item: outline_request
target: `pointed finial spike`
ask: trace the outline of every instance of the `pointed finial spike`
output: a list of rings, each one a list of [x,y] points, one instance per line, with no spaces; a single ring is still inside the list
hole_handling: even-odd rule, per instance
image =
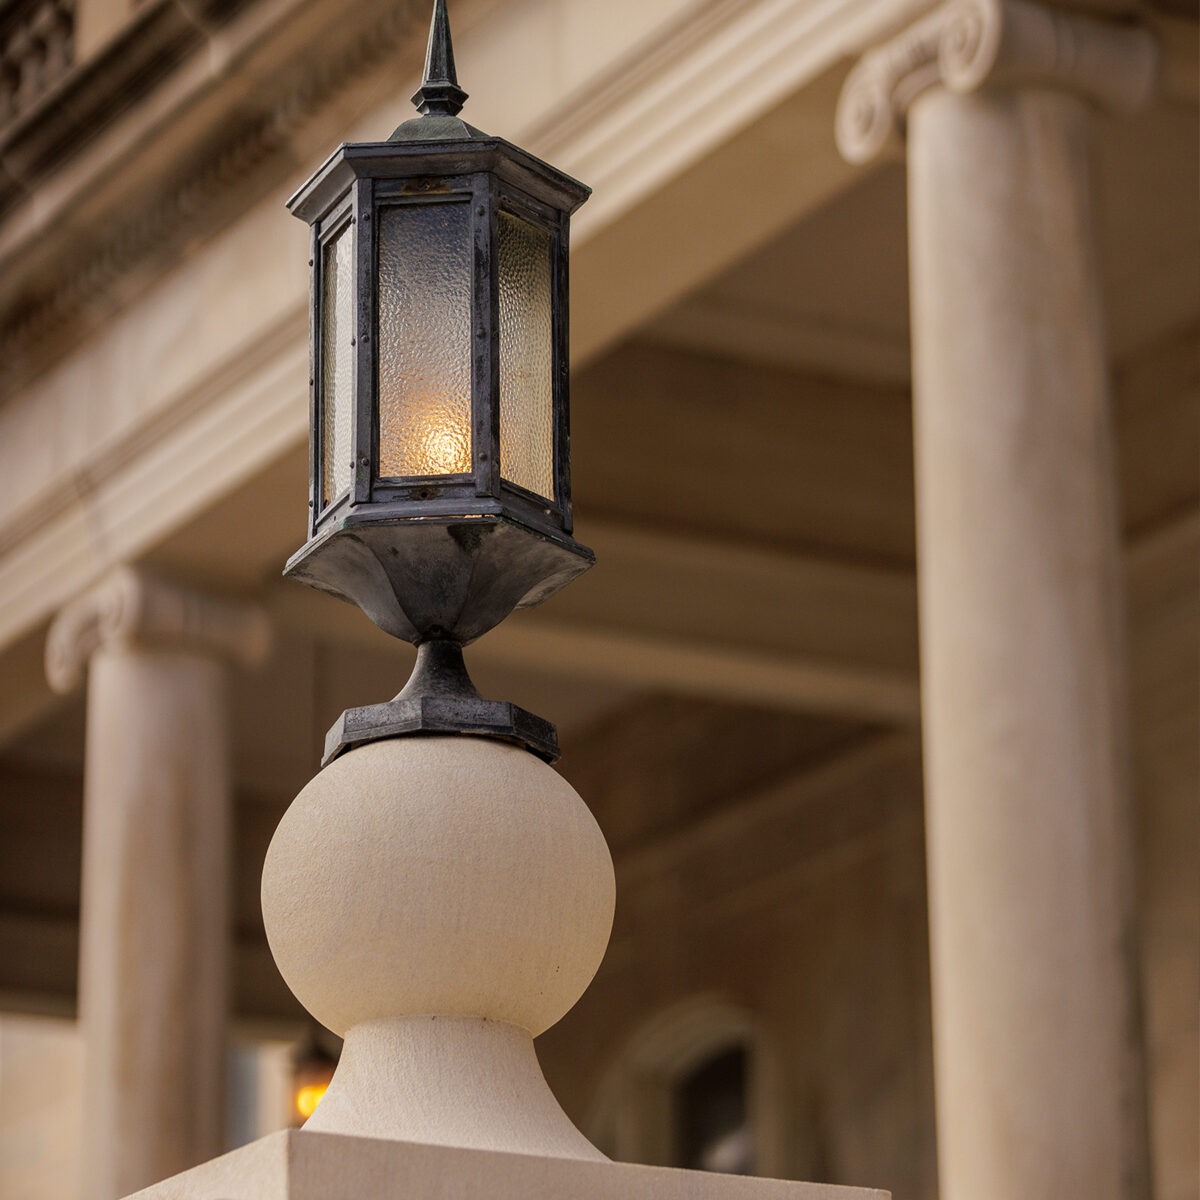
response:
[[[457,84],[452,43],[445,0],[435,0],[434,9],[432,17],[425,64],[425,82],[447,82]]]
[[[447,9],[446,0],[435,0],[427,50],[423,83],[411,100],[424,116],[455,116],[461,109],[468,95],[458,86]]]

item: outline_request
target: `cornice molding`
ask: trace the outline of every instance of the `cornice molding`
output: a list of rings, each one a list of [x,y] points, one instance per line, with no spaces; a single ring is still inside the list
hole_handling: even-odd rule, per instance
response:
[[[572,239],[578,245],[621,211],[690,166],[722,141],[733,137],[847,57],[860,53],[870,42],[910,20],[923,6],[924,0],[711,0],[689,9],[607,72],[566,98],[525,134],[534,150],[593,186],[593,197],[573,220]]]
[[[258,338],[195,391],[183,396],[160,421],[99,459],[84,477],[68,482],[57,499],[14,514],[7,525],[19,533],[0,541],[0,648],[15,643],[121,564],[144,557],[182,523],[306,441],[308,356],[303,334],[307,312],[300,308],[286,315],[260,346]]]
[[[1144,26],[1086,16],[1026,0],[948,0],[895,36],[866,53],[848,75],[837,106],[836,134],[839,150],[849,162],[862,163],[901,146],[908,107],[919,94],[937,84],[962,95],[993,87],[1039,86],[1069,90],[1106,109],[1132,112],[1145,106],[1155,94],[1160,77],[1160,49],[1155,35]]]
[[[0,212],[5,212],[36,186],[45,173],[153,89],[178,63],[182,56],[205,40],[203,30],[175,0],[147,0],[103,51],[81,60],[66,63],[50,77],[37,78],[39,71],[28,71],[35,85],[27,88],[25,100],[0,127]]]
[[[45,654],[46,678],[56,692],[67,693],[81,683],[87,662],[98,649],[119,646],[150,647],[197,653],[251,666],[263,661],[270,643],[270,625],[262,609],[181,587],[139,568],[121,565],[59,613],[48,632]]]
[[[114,204],[116,220],[79,227],[75,211],[82,200],[95,207],[86,185],[77,185],[74,196],[39,194],[38,214],[57,206],[53,221],[20,217],[0,229],[0,386],[13,392],[175,262],[182,248],[208,235],[252,199],[257,176],[259,192],[316,155],[311,129],[336,136],[346,124],[326,117],[341,95],[382,65],[409,36],[423,36],[427,5],[421,0],[404,0],[385,6],[379,0],[344,14],[337,31],[300,65],[273,64],[263,81],[288,79],[290,87],[243,124],[214,132],[190,153],[175,174]],[[764,110],[919,10],[920,0],[710,0],[622,59],[618,68],[564,99],[523,134],[522,142],[597,186],[597,193],[572,232],[576,244]],[[294,19],[304,0],[261,0],[244,6],[213,44],[215,59],[237,66]],[[193,54],[162,87],[200,95],[227,83],[203,75]],[[139,138],[157,138],[174,118],[169,115]],[[37,261],[26,250],[38,243]]]
[[[0,136],[0,193],[6,179],[26,192],[38,188],[37,204],[21,203],[0,228],[0,385],[11,393],[172,266],[185,248],[214,233],[235,213],[300,166],[347,126],[336,110],[366,77],[382,78],[382,66],[408,36],[422,37],[427,7],[421,0],[368,0],[347,10],[327,0],[201,0],[207,44],[193,22],[177,29],[181,0],[153,0],[135,25],[158,63],[175,63],[154,94],[173,93],[171,104],[138,106],[100,133],[89,124],[86,149],[62,125],[83,101],[87,72],[98,75],[91,91],[106,96],[103,74],[86,63],[38,106],[48,125]],[[1109,30],[1117,40],[1148,45],[1146,31],[1047,9],[1019,0],[989,5],[983,0],[956,1],[919,20],[925,0],[709,0],[624,57],[617,68],[565,98],[527,130],[522,140],[597,188],[573,230],[576,246],[766,111],[845,58],[909,23],[909,30],[864,56],[844,93],[838,121],[853,160],[861,162],[897,137],[911,96],[940,77],[939,47],[952,8],[1003,9],[1004,44],[1026,62],[1025,30],[1049,19],[1069,51],[1077,29]],[[146,183],[116,197],[113,182],[144,147],[160,143],[191,105],[213,104],[220,89],[228,89],[243,120],[204,127],[191,114],[174,165]],[[1194,24],[1176,21],[1174,31],[1156,23],[1165,50],[1164,87],[1195,103]],[[1119,86],[1128,72],[1099,70],[1095,84]],[[1081,44],[1089,63],[1101,43],[1089,33]],[[79,147],[79,157],[63,164],[64,146]]]
[[[161,182],[120,205],[115,218],[82,239],[69,224],[55,242],[73,247],[37,269],[27,269],[28,281],[0,299],[0,383],[10,392],[39,371],[63,347],[77,340],[82,331],[121,306],[189,246],[220,228],[231,212],[242,210],[285,172],[293,170],[296,148],[307,146],[306,131],[317,124],[339,96],[381,68],[407,35],[419,30],[424,0],[399,0],[376,12],[358,31],[322,48],[323,57],[276,69],[275,76],[288,82],[255,114],[208,137],[182,166]],[[235,53],[226,45],[224,54],[234,65],[245,50]],[[226,76],[237,90],[241,85],[230,71]],[[264,178],[271,163],[279,168]]]

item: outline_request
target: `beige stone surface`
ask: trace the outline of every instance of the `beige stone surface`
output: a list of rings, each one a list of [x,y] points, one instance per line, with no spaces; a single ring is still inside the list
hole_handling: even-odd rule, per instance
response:
[[[605,1158],[570,1122],[545,1082],[528,1031],[512,1025],[481,1019],[427,1015],[359,1024],[348,1032],[334,1080],[304,1129],[322,1132],[344,1132],[360,1136],[598,1160]]]
[[[114,221],[159,245],[177,234],[193,245],[192,219],[220,214],[221,229],[124,292],[98,338],[70,338],[40,375],[0,405],[0,465],[14,484],[0,499],[0,585],[14,600],[0,611],[1,650],[123,557],[138,556],[303,441],[307,422],[306,245],[304,229],[281,212],[281,201],[340,140],[383,138],[408,113],[411,84],[398,86],[393,48],[363,64],[363,45],[333,65],[331,87],[279,91],[284,79],[302,80],[355,29],[369,39],[380,5],[260,2],[238,13],[155,101],[132,106],[122,127],[91,139],[53,186],[6,216],[0,232],[4,285],[18,289],[18,263],[40,291],[52,287],[59,227],[95,219],[78,237],[99,251]],[[463,6],[454,19],[460,71],[470,82],[472,122],[544,154],[597,189],[574,238],[574,352],[597,354],[632,333],[638,323],[837,192],[853,174],[828,143],[824,122],[830,72],[849,48],[911,12],[920,0],[855,0],[845,22],[804,0],[781,4],[771,20],[729,4],[698,24],[699,0],[637,6],[622,0],[622,17],[590,0],[511,0]],[[289,135],[267,146],[225,116],[241,112],[249,92],[274,105]],[[264,171],[271,193],[246,196],[216,172],[230,134],[241,130],[232,146]],[[744,191],[725,186],[786,145],[787,185],[756,189],[751,212]],[[426,23],[425,5],[417,3],[407,61],[415,84]],[[59,282],[70,289],[91,275],[69,254]],[[689,236],[658,237],[664,218],[680,231],[685,210]],[[699,166],[705,182],[678,186],[679,172]],[[672,105],[661,103],[665,60],[670,62]],[[196,175],[205,180],[204,204],[191,192]],[[287,57],[306,38],[308,58]],[[104,11],[118,0],[92,0]]]
[[[228,781],[224,669],[220,663],[196,654],[107,648],[94,653],[90,667],[81,926],[80,1025],[83,1042],[83,1195],[90,1200],[109,1200],[208,1158],[222,1149],[226,992]]]
[[[362,1200],[366,1198],[403,1196],[405,1200],[634,1200],[887,1200],[888,1192],[741,1177],[613,1163],[603,1163],[348,1137],[302,1130],[282,1132],[137,1194],[138,1200]]]
[[[0,1019],[0,1195],[7,1200],[63,1200],[77,1195],[79,1174],[80,1090],[80,1043],[76,1024],[65,1020],[4,1014]]]
[[[74,55],[77,61],[83,61],[88,58],[117,32],[133,16],[136,6],[129,0],[84,0],[76,7],[76,23],[74,41]]]
[[[264,923],[273,954],[287,985],[316,1018],[347,1040],[330,1092],[307,1123],[313,1128],[377,1137],[582,1158],[603,1158],[572,1125],[547,1088],[534,1055],[532,1038],[559,1019],[581,995],[600,964],[612,925],[615,880],[609,851],[590,811],[562,776],[521,748],[477,737],[431,736],[373,742],[342,755],[313,779],[287,811],[267,852],[262,885]]]
[[[432,736],[383,740],[345,753],[312,779],[282,819],[264,863],[262,899],[268,941],[286,983],[315,1017],[339,1035],[361,1023],[411,1015],[480,1017],[515,1025],[535,1036],[560,1018],[582,994],[600,962],[611,929],[615,887],[607,845],[588,808],[562,777],[523,749],[478,737]]]
[[[1089,112],[1076,96],[1033,87],[957,96],[936,87],[919,96],[908,116],[919,570],[934,1025],[940,1180],[943,1200],[1055,1199],[1125,1200],[1146,1195],[1146,1113],[1140,1052],[1132,881],[1134,854],[1110,401],[1088,182]]]

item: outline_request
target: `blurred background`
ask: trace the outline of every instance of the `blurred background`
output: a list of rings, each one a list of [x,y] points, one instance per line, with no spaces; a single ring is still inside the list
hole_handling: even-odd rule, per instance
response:
[[[467,653],[477,686],[556,721],[565,754],[559,768],[596,813],[616,860],[619,908],[608,958],[578,1007],[537,1043],[547,1078],[570,1115],[605,1152],[628,1160],[890,1188],[897,1200],[934,1200],[937,1180],[918,649],[906,172],[903,151],[852,167],[833,140],[838,93],[855,60],[930,7],[914,0],[455,0],[451,7],[467,121],[526,147],[594,187],[572,230],[573,446],[577,537],[598,552],[599,566],[539,610],[517,614]],[[248,604],[267,614],[273,641],[264,662],[219,665],[221,731],[197,720],[192,767],[230,814],[221,856],[231,892],[224,937],[191,966],[230,998],[223,1070],[178,1078],[177,1121],[187,1127],[218,1106],[222,1128],[195,1141],[197,1159],[294,1122],[315,1100],[338,1044],[313,1028],[276,973],[263,934],[257,887],[268,839],[289,801],[318,768],[324,732],[344,708],[390,698],[407,677],[412,654],[351,607],[279,578],[284,560],[304,542],[307,497],[308,235],[282,203],[341,140],[382,140],[411,110],[430,12],[421,0],[0,0],[0,1197],[57,1200],[82,1195],[84,1129],[102,1117],[83,1090],[78,1015],[82,862],[91,837],[89,895],[126,913],[159,913],[167,945],[214,896],[170,895],[85,817],[84,794],[135,725],[140,767],[163,790],[191,786],[153,739],[165,674],[116,713],[89,708],[85,661],[106,638],[103,611],[75,617],[77,677],[52,691],[43,661],[48,628],[115,567],[128,565],[212,604]],[[1094,117],[1092,177],[1119,504],[1135,823],[1141,1027],[1155,1200],[1198,1199],[1200,953],[1200,218],[1195,71],[1134,115]],[[1073,5],[1154,22],[1195,57],[1195,3]],[[186,876],[187,831],[138,853]],[[117,1076],[139,1034],[109,1048]],[[128,986],[155,993],[144,962]],[[152,1011],[184,1013],[190,993]]]

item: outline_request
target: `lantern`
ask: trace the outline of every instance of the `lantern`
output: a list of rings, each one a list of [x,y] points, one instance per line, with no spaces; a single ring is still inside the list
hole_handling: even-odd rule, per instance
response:
[[[558,755],[553,726],[508,704],[480,700],[465,673],[460,650],[516,609],[535,606],[589,567],[595,556],[572,538],[568,406],[568,232],[570,215],[588,196],[586,187],[502,139],[485,135],[457,117],[467,95],[458,87],[444,0],[436,0],[423,85],[412,99],[422,115],[403,123],[386,143],[342,144],[289,201],[289,209],[311,226],[311,481],[308,541],[287,564],[285,575],[357,604],[382,630],[419,646],[414,678],[394,702],[348,711],[327,739],[327,759],[357,742],[414,732],[468,732],[509,738],[552,761]]]

